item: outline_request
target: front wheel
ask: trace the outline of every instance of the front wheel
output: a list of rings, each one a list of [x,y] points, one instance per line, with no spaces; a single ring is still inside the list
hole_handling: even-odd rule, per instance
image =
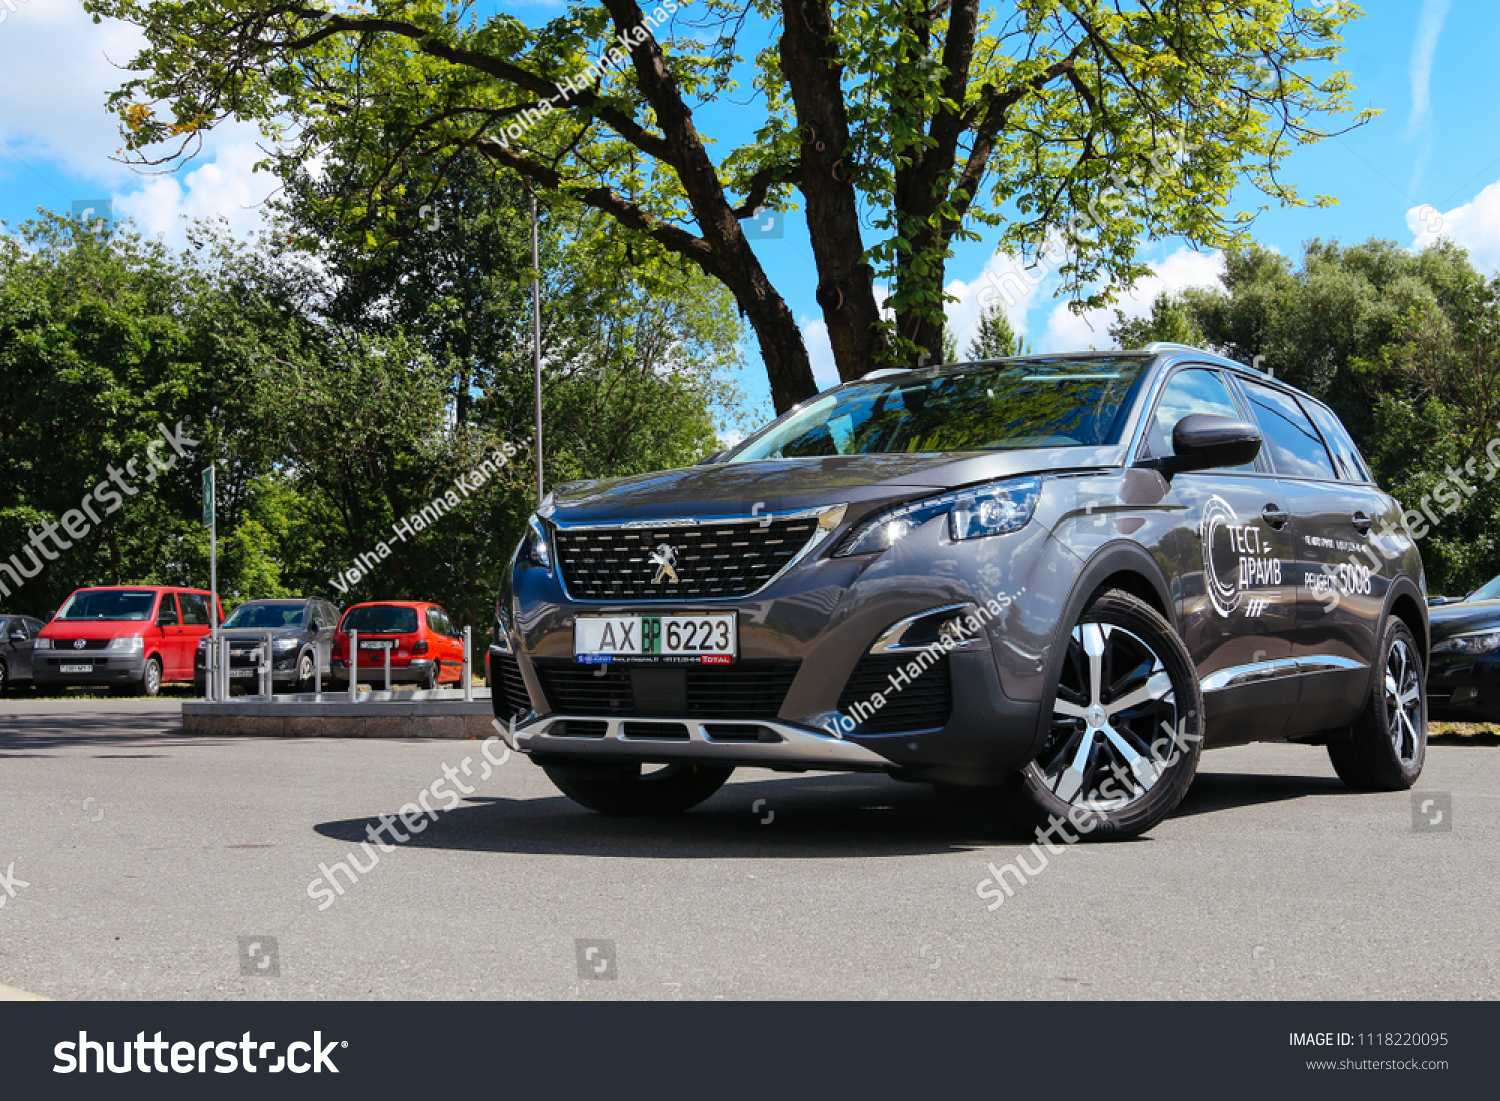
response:
[[[611,816],[668,816],[682,813],[704,802],[721,788],[733,772],[733,768],[672,764],[647,772],[638,764],[622,766],[606,765],[542,764],[549,778],[564,795],[588,809]]]
[[[1381,663],[1363,710],[1346,737],[1330,741],[1327,748],[1335,771],[1344,783],[1356,791],[1398,791],[1410,788],[1423,770],[1427,740],[1427,707],[1424,672],[1414,635],[1404,622],[1391,615],[1387,625],[1381,651]]]
[[[1134,837],[1154,827],[1177,806],[1191,785],[1202,749],[1202,702],[1196,671],[1187,650],[1169,623],[1147,603],[1127,593],[1113,589],[1094,599],[1071,632],[1053,702],[1050,731],[1039,755],[1001,791],[1001,812],[1010,824],[1028,833],[1051,828],[1063,840],[1113,840]]]
[[[159,694],[162,683],[162,668],[160,660],[156,656],[147,659],[142,679],[136,687],[139,694],[148,697],[154,697]]]

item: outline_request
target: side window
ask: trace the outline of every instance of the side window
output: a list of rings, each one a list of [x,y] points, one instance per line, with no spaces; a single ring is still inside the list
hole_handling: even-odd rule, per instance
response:
[[[26,633],[25,623],[21,620],[17,619],[12,621],[8,621],[0,620],[0,636],[0,641],[8,641],[9,633],[16,632]]]
[[[1277,473],[1289,477],[1332,481],[1338,479],[1331,458],[1312,423],[1291,395],[1256,382],[1243,379],[1243,384],[1263,433]]]
[[[44,623],[35,619],[27,618],[25,621],[30,637],[35,638],[44,627]]]
[[[179,598],[182,608],[183,626],[210,626],[210,619],[208,598],[199,594],[187,593],[180,593]]]
[[[162,594],[159,608],[155,623],[159,626],[180,624],[179,620],[175,594],[168,592]]]
[[[444,609],[438,609],[438,615],[441,626],[441,632],[448,637],[457,637],[458,633]]]
[[[1191,414],[1208,414],[1242,420],[1245,416],[1237,405],[1221,375],[1216,371],[1203,368],[1188,368],[1177,372],[1167,382],[1158,398],[1153,418],[1148,424],[1147,441],[1152,457],[1163,458],[1172,455],[1172,431],[1181,419]],[[1227,469],[1244,472],[1255,472],[1254,462]]]
[[[1335,466],[1341,479],[1353,482],[1365,482],[1372,481],[1367,467],[1352,440],[1337,417],[1327,408],[1316,403],[1304,401],[1302,405],[1312,418],[1332,453]]]
[[[429,608],[426,612],[426,619],[429,630],[438,635],[445,635],[441,621],[441,616],[439,610],[435,608]]]

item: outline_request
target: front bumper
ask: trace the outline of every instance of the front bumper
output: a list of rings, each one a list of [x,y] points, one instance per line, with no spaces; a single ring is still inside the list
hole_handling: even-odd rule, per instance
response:
[[[33,680],[36,685],[69,686],[118,685],[143,681],[146,655],[140,652],[84,651],[74,655],[66,651],[40,651],[33,654]],[[86,664],[92,666],[89,673],[62,672],[62,666],[79,666]]]
[[[393,684],[413,684],[426,682],[434,666],[440,665],[437,659],[411,659],[404,665],[391,664],[390,677]],[[385,668],[384,663],[376,665],[359,664],[356,675],[358,683],[384,684]],[[332,676],[347,683],[349,678],[347,661],[334,659],[330,663]]]
[[[1500,653],[1476,657],[1436,655],[1432,660],[1427,680],[1429,713],[1432,718],[1447,721],[1500,722]]]

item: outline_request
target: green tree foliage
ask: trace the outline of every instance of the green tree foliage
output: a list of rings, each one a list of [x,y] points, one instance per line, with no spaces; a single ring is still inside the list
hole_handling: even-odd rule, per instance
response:
[[[1024,342],[1015,332],[1001,303],[997,301],[988,303],[982,308],[974,337],[968,345],[966,356],[971,360],[994,359],[1023,354]]]
[[[1142,237],[1179,236],[1213,249],[1242,241],[1250,211],[1229,211],[1231,190],[1246,179],[1274,203],[1308,203],[1279,174],[1293,147],[1328,136],[1321,124],[1350,111],[1346,75],[1335,69],[1342,27],[1359,9],[1315,0],[1120,5],[1116,0],[1025,0],[990,11],[975,0],[930,5],[924,0],[709,0],[644,8],[635,0],[574,1],[536,28],[505,11],[484,15],[448,0],[387,0],[337,9],[323,0],[84,0],[88,11],[140,27],[146,44],[129,66],[135,74],[114,97],[132,157],[156,165],[193,152],[203,131],[230,117],[257,122],[272,141],[271,165],[289,181],[311,160],[328,155],[350,170],[333,174],[340,232],[370,249],[410,232],[413,210],[429,204],[472,152],[525,178],[553,199],[586,205],[615,222],[633,247],[662,249],[723,285],[755,332],[779,411],[816,390],[796,315],[770,281],[741,227],[761,209],[805,208],[821,309],[841,378],[854,379],[874,367],[912,364],[941,354],[945,270],[955,242],[991,233],[1001,249],[1047,260],[1082,306],[1107,305],[1116,287],[1145,273],[1136,251]],[[734,94],[741,69],[750,68],[763,111],[750,140],[713,157],[702,121]],[[874,288],[885,281],[894,289],[883,314]]]

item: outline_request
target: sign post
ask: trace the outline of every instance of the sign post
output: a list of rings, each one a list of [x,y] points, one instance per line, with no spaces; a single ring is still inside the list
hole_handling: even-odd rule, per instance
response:
[[[219,685],[215,682],[221,678],[210,675],[219,671],[212,668],[215,663],[208,659],[217,642],[219,632],[216,557],[216,489],[215,466],[211,466],[202,472],[203,523],[210,531],[210,588],[211,592],[210,611],[210,645],[205,654],[205,680],[206,696],[210,699],[218,698]]]

